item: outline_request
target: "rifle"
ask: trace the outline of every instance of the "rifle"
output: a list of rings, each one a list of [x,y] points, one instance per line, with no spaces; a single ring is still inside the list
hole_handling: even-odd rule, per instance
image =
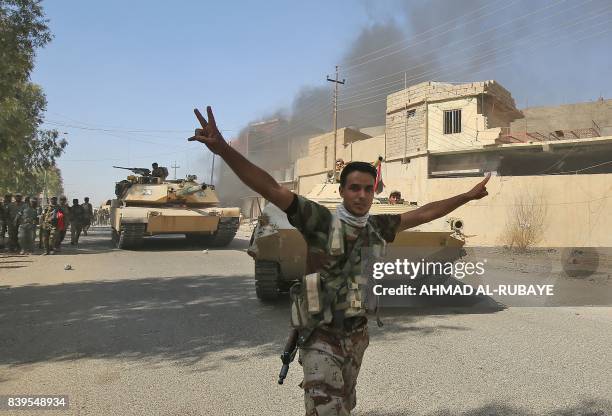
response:
[[[292,329],[289,334],[286,344],[280,358],[283,364],[279,374],[278,384],[282,385],[288,373],[290,363],[294,360],[297,350],[297,346],[298,332],[296,329]]]
[[[146,168],[133,168],[123,167],[113,166],[113,168],[115,168],[129,170],[136,174],[144,176],[149,176],[152,174],[151,173],[150,169]]]

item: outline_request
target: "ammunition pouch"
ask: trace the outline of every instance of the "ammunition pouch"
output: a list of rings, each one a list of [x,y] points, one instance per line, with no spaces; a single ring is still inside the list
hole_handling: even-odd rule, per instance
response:
[[[345,251],[344,238],[344,227],[334,214],[331,227],[328,253],[337,259],[336,272],[331,274],[312,273],[303,277],[301,282],[295,284],[290,288],[291,306],[291,325],[298,330],[309,330],[329,324],[342,325],[344,319],[351,318],[364,317],[368,311],[376,311],[378,307],[378,301],[368,301],[367,289],[368,283],[367,277],[362,275],[360,268],[361,256],[361,249],[367,234],[369,236],[370,246],[375,257],[384,256],[386,242],[374,229],[369,222],[355,242],[350,252]]]
[[[328,324],[332,322],[331,303],[327,295],[322,288],[321,273],[313,273],[308,275],[304,276],[302,282],[294,284],[290,290],[290,296],[292,300],[291,313],[291,326],[297,329],[312,329],[322,325]]]

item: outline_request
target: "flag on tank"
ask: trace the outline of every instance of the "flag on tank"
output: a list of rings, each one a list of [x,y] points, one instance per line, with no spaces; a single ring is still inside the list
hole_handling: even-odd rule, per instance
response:
[[[383,190],[384,189],[384,185],[382,177],[382,165],[383,157],[379,156],[377,161],[373,164],[376,169],[377,175],[376,173],[376,178],[374,188],[376,194],[380,194]]]

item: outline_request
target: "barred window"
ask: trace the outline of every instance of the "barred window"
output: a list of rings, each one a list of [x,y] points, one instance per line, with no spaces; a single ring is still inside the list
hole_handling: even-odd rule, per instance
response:
[[[461,132],[461,112],[460,108],[455,110],[450,110],[444,111],[444,134],[448,134],[459,133]]]

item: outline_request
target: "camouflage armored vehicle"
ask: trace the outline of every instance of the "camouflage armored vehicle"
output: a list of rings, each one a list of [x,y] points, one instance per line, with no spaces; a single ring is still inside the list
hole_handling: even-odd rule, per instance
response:
[[[276,299],[281,293],[285,292],[305,274],[307,245],[301,234],[289,222],[285,213],[273,204],[267,204],[253,232],[248,253],[255,261],[255,280],[257,297],[263,301]],[[408,247],[415,248],[410,251],[419,257],[448,261],[453,261],[462,255],[465,241],[462,231],[464,225],[462,220],[457,218],[445,218],[399,233],[391,246]],[[334,212],[336,207],[342,200],[339,194],[337,183],[325,183],[316,186],[306,197],[324,206]],[[390,204],[384,199],[375,199],[370,210],[371,214],[397,214],[418,208],[408,204]]]
[[[166,180],[160,177],[152,176],[148,168],[121,168],[131,170],[134,174],[116,184],[115,193],[118,198],[111,201],[110,218],[113,242],[117,248],[137,248],[145,237],[164,234],[182,234],[195,243],[215,247],[227,246],[233,239],[239,226],[239,208],[220,208],[214,186],[196,182],[196,175],[188,175],[186,179],[176,180]]]

